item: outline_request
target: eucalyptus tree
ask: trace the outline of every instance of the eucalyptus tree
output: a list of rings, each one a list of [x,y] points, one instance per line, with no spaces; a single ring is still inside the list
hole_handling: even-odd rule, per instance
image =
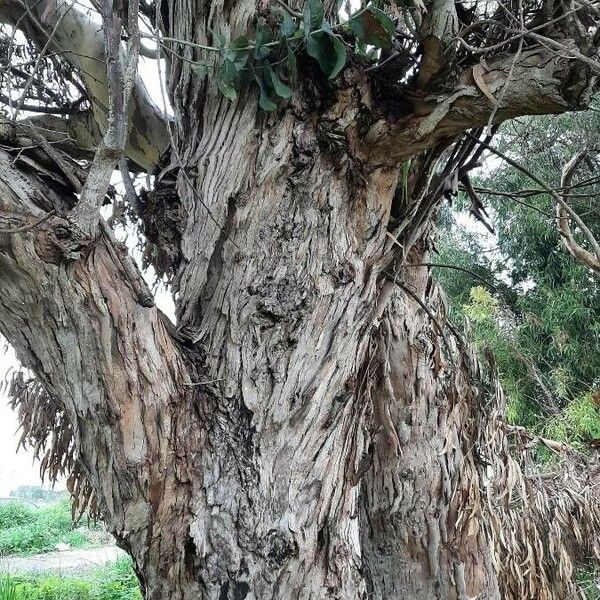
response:
[[[438,223],[441,229],[436,262],[462,266],[466,271],[440,267],[437,273],[458,319],[479,305],[470,297],[473,286],[486,286],[495,300],[472,323],[475,336],[492,347],[501,373],[501,379],[515,417],[523,424],[541,426],[575,400],[577,406],[585,395],[592,411],[591,397],[600,385],[599,321],[600,311],[599,280],[592,269],[574,258],[563,248],[554,199],[523,173],[508,165],[500,165],[476,178],[475,191],[483,198],[496,230],[493,236],[480,236],[454,225],[447,209]],[[506,125],[497,136],[495,147],[514,156],[526,157],[527,168],[553,188],[560,189],[562,172],[574,156],[586,151],[585,161],[579,164],[566,198],[596,237],[600,236],[600,223],[597,207],[598,114],[593,107],[588,111],[555,117],[528,117]],[[461,199],[454,205],[458,212],[469,210],[470,201]],[[577,230],[578,239],[583,243],[583,233]],[[589,432],[584,438],[597,437]]]
[[[367,2],[359,8],[326,1],[229,2],[186,0],[166,2],[92,2],[92,7],[62,0],[0,0],[0,15],[5,26],[2,98],[6,107],[0,154],[0,329],[29,371],[14,378],[12,390],[28,440],[35,444],[51,477],[66,469],[76,502],[96,506],[119,542],[132,556],[147,599],[370,598],[567,598],[578,593],[573,578],[578,563],[598,556],[599,513],[594,473],[570,460],[564,471],[540,478],[519,468],[517,446],[541,441],[505,423],[503,393],[466,344],[448,329],[442,292],[431,280],[427,265],[434,219],[445,191],[454,189],[477,163],[497,124],[525,114],[554,114],[586,108],[597,86],[597,2]],[[144,264],[170,283],[176,309],[174,325],[160,311],[133,261],[102,216],[101,207],[114,199],[109,179],[117,165],[126,185],[124,218],[139,226]],[[156,56],[159,75],[145,84],[161,88],[172,106],[172,119],[154,106],[136,69],[140,54]],[[138,194],[130,174],[151,176]],[[569,448],[541,440],[569,457]]]

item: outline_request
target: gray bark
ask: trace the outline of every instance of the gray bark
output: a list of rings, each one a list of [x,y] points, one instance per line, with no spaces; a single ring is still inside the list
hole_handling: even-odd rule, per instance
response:
[[[51,180],[43,169],[0,153],[0,219],[7,226],[33,225],[24,232],[0,235],[0,329],[72,428],[77,469],[92,488],[108,526],[133,557],[148,600],[307,599],[516,599],[536,588],[511,579],[510,560],[502,564],[496,512],[487,493],[491,464],[473,451],[503,419],[494,386],[482,387],[483,374],[467,348],[448,350],[444,302],[424,267],[411,269],[394,284],[402,265],[426,263],[434,215],[439,203],[437,165],[452,142],[467,128],[524,114],[558,112],[584,105],[593,81],[580,65],[540,49],[492,62],[486,79],[492,93],[504,86],[513,63],[511,83],[495,111],[466,68],[452,89],[426,96],[418,112],[402,120],[381,116],[367,74],[351,65],[329,89],[315,84],[309,64],[289,105],[272,117],[258,112],[256,93],[246,90],[233,104],[221,96],[211,81],[193,75],[188,61],[172,59],[168,77],[175,114],[174,143],[166,173],[175,174],[174,189],[160,181],[141,218],[158,223],[156,235],[165,238],[163,270],[175,274],[177,330],[155,308],[141,305],[137,276],[123,261],[123,251],[104,230],[93,242],[82,240],[64,215],[78,202],[73,189],[58,175]],[[213,6],[209,14],[199,3],[184,0],[168,4],[169,37],[206,44],[212,30],[246,31],[255,12],[255,5]],[[139,165],[155,165],[160,154],[154,128],[142,131],[134,125],[125,154]],[[409,193],[390,242],[390,219],[402,161],[412,157]],[[565,590],[547,576],[545,589],[552,600]],[[177,53],[192,59],[192,49],[174,44]],[[35,409],[35,399],[24,394],[21,403]],[[545,560],[542,552],[531,564],[538,567]],[[504,437],[496,444],[507,454]]]

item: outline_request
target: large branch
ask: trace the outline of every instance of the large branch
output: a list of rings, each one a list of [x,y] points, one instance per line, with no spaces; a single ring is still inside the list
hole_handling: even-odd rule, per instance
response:
[[[492,115],[491,124],[498,124],[506,120],[526,115],[547,114],[557,114],[572,110],[580,110],[586,107],[597,82],[586,66],[577,60],[563,57],[548,49],[540,48],[522,52],[517,55],[502,55],[486,63],[487,69],[481,65],[467,68],[460,73],[452,90],[423,98],[415,108],[414,114],[399,120],[381,119],[372,125],[366,136],[369,154],[365,160],[375,167],[396,164],[414,156],[443,141],[452,140],[466,130],[487,125]],[[474,71],[479,82],[474,79]]]
[[[33,0],[18,1],[12,0],[0,0],[0,21],[20,28],[40,48],[44,47],[57,23],[56,31],[49,41],[48,50],[59,54],[77,70],[83,80],[92,106],[94,118],[101,132],[106,130],[108,124],[109,104],[109,88],[103,36],[100,24],[64,0],[58,0],[56,10],[44,20],[42,16],[46,3]],[[144,170],[153,171],[169,144],[166,125],[160,111],[152,102],[141,78],[137,76],[133,87],[129,109],[129,136],[125,151],[126,156]]]
[[[33,371],[50,396],[60,404],[73,428],[77,457],[93,486],[109,521],[109,528],[126,542],[128,536],[146,536],[160,494],[175,500],[169,489],[175,456],[165,448],[181,429],[174,416],[186,394],[185,380],[189,381],[182,357],[158,309],[140,306],[137,290],[122,262],[123,251],[106,234],[102,233],[79,261],[69,261],[62,250],[69,241],[69,221],[60,217],[77,199],[63,186],[54,186],[41,174],[33,171],[30,163],[15,162],[4,150],[0,154],[0,218],[3,230],[0,234],[0,331],[16,350],[19,360]],[[154,498],[148,491],[148,480],[163,482]],[[182,422],[195,427],[189,418]]]

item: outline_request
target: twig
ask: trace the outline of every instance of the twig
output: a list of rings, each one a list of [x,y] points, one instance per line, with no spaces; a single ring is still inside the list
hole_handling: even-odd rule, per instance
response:
[[[303,17],[302,13],[298,12],[294,10],[290,7],[282,0],[275,0],[276,3],[289,14],[297,18],[301,18]]]
[[[10,235],[19,233],[23,233],[31,230],[37,227],[46,221],[50,218],[55,215],[56,210],[52,210],[47,213],[32,223],[22,226],[16,228],[12,228],[0,229],[0,234],[8,234]]]
[[[591,253],[577,243],[572,233],[565,205],[557,202],[556,211],[558,222],[558,228],[562,238],[563,244],[571,255],[582,264],[600,274],[600,252]],[[561,187],[568,187],[571,181],[573,174],[577,167],[587,154],[586,150],[582,150],[573,157],[564,167],[561,180]]]
[[[112,10],[112,3],[102,2],[102,9],[105,51],[106,55],[109,106],[107,127],[102,140],[96,152],[79,200],[71,213],[71,217],[83,232],[89,235],[95,234],[101,217],[99,209],[108,188],[115,164],[123,154],[126,146],[129,128],[128,106],[136,78],[140,39],[138,19],[139,0],[129,0],[127,17],[130,35],[128,39],[126,54],[122,56],[121,45],[121,33],[122,25],[121,18]]]
[[[401,265],[400,269],[401,268],[421,267],[422,266],[427,267],[431,267],[446,268],[458,270],[466,273],[477,279],[495,291],[499,289],[484,278],[480,276],[476,273],[466,268],[461,266],[448,264],[427,262],[425,263],[421,263],[407,264]]]
[[[81,109],[71,106],[65,106],[53,107],[44,105],[38,106],[27,103],[22,103],[20,106],[20,110],[43,114],[72,115],[81,112]],[[0,94],[0,102],[10,107],[12,100],[7,96],[3,94]]]
[[[497,98],[489,117],[486,130],[487,128],[489,134],[494,123],[494,119],[505,96],[513,76],[514,70],[522,52],[523,44],[523,37],[519,41],[519,46],[513,58],[503,86]]]
[[[494,45],[481,48],[476,47],[469,44],[461,38],[467,32],[469,28],[465,28],[455,39],[466,49],[474,53],[481,54],[502,48],[502,47],[527,35],[546,28],[550,25],[558,22],[586,7],[598,4],[600,0],[595,0],[588,3],[583,3],[575,8],[561,13],[558,17],[544,22],[525,31],[517,30],[506,30],[510,32],[516,32],[516,34]],[[472,26],[481,24],[481,22],[477,22]],[[500,26],[504,27],[504,24],[498,23]],[[485,22],[494,22],[490,19]]]
[[[30,76],[22,90],[20,98],[18,99],[15,111],[12,116],[12,122],[15,123],[18,115],[24,104],[29,90],[33,83],[34,79],[42,60],[54,37],[59,26],[64,18],[73,7],[73,3],[71,3],[59,16],[45,44],[39,54]]]
[[[119,170],[121,174],[125,192],[125,196],[131,206],[137,215],[140,216],[141,210],[140,201],[134,186],[125,157],[121,157],[118,163]]]
[[[507,435],[516,435],[520,437],[524,437],[534,442],[540,443],[553,452],[557,453],[564,452],[568,454],[578,455],[577,451],[571,446],[565,443],[535,435],[524,427],[510,424],[504,421],[499,422]]]
[[[411,290],[400,281],[393,281],[414,300],[418,303],[420,307],[424,310],[429,318],[435,326],[439,333],[447,352],[449,361],[454,369],[456,366],[453,359],[452,350],[443,330],[435,316],[422,300]]]

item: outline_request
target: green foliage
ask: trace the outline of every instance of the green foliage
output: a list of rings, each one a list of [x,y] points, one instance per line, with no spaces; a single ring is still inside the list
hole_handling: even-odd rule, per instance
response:
[[[373,57],[375,49],[391,47],[395,30],[394,21],[374,1],[352,15],[346,22],[333,25],[326,20],[322,0],[306,0],[302,15],[298,16],[293,11],[278,7],[276,13],[279,23],[278,31],[273,30],[264,17],[258,17],[253,36],[245,34],[227,42],[221,34],[214,34],[215,47],[195,45],[198,49],[216,54],[218,59],[212,64],[203,60],[194,63],[193,70],[199,77],[206,77],[214,69],[214,80],[221,94],[232,101],[236,99],[243,86],[254,84],[259,88],[259,107],[266,112],[275,111],[281,103],[291,97],[293,84],[296,77],[296,55],[304,50],[315,60],[325,75],[330,79],[337,77],[346,64],[348,55],[347,46],[366,57]],[[355,44],[349,44],[345,37],[355,37]]]
[[[111,565],[97,569],[90,574],[77,577],[60,577],[53,575],[25,576],[5,576],[0,579],[0,600],[142,600],[139,585],[129,558],[123,558]]]
[[[591,567],[578,569],[576,572],[576,579],[582,592],[587,600],[600,600],[600,595],[599,574]]]
[[[600,412],[593,400],[592,394],[587,393],[576,398],[567,404],[563,411],[547,420],[543,426],[544,434],[548,437],[561,441],[565,441],[577,445],[591,439],[600,439]]]
[[[10,528],[32,523],[35,519],[35,513],[36,509],[31,505],[18,501],[11,501],[4,504],[0,504],[0,531]]]
[[[470,302],[463,307],[465,315],[476,323],[487,324],[493,327],[495,323],[494,319],[498,308],[498,302],[491,294],[488,290],[480,286],[472,287],[469,293],[470,297]]]
[[[465,267],[491,283],[490,287],[483,286],[470,274],[442,268],[435,270],[451,301],[451,319],[458,324],[469,317],[472,334],[479,346],[491,348],[495,355],[508,402],[508,418],[513,422],[534,428],[548,436],[584,446],[600,434],[599,416],[589,394],[600,388],[600,280],[568,254],[562,246],[556,227],[554,201],[546,193],[535,193],[536,185],[518,171],[496,160],[474,183],[481,189],[501,192],[482,195],[497,231],[496,237],[482,235],[474,227],[466,228],[461,197],[452,211],[445,209],[440,218],[439,262]],[[520,160],[533,172],[551,185],[558,186],[563,165],[583,146],[588,146],[592,156],[600,151],[600,141],[597,135],[600,119],[596,111],[590,113],[524,119],[508,125],[493,145]],[[574,178],[578,187],[569,202],[596,235],[600,237],[600,214],[597,209],[597,183],[583,183],[596,175],[596,165],[582,165]],[[528,205],[515,202],[510,194]]]
[[[348,27],[355,35],[357,39],[366,44],[379,48],[387,48],[391,47],[392,38],[395,31],[395,26],[393,22],[386,13],[375,6],[369,5],[365,11],[359,11],[348,23]]]
[[[73,547],[85,547],[91,545],[88,536],[82,528],[74,529],[72,524],[70,506],[67,499],[48,507],[38,509],[14,500],[0,506],[0,555],[31,554],[54,550],[57,543],[66,543]]]
[[[308,36],[307,43],[307,53],[312,57],[316,59],[324,73],[331,79],[335,78],[344,66],[346,61],[346,48],[339,38],[325,31],[322,30],[313,32]]]
[[[2,576],[0,579],[0,600],[20,600],[20,596],[15,581],[11,577],[7,576]]]

